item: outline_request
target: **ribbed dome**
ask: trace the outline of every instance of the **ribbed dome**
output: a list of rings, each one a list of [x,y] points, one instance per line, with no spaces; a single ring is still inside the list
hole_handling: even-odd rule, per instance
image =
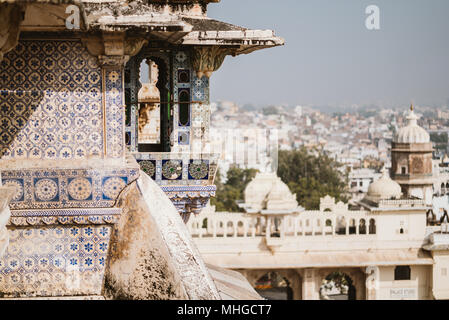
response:
[[[296,195],[291,192],[286,184],[274,173],[258,173],[254,179],[248,184],[244,191],[245,203],[253,210],[258,211],[266,209],[269,210],[293,210],[297,208],[298,204],[296,200]]]
[[[285,198],[286,196],[291,194],[291,192],[287,185],[278,177],[277,178],[274,182],[270,192],[269,193],[267,197],[268,200],[276,200]]]
[[[394,139],[394,142],[399,143],[430,143],[430,137],[426,130],[418,125],[417,122],[418,117],[416,115],[413,110],[413,105],[407,117],[408,124],[397,132]]]
[[[402,194],[400,185],[395,181],[391,179],[385,168],[384,167],[381,178],[374,182],[370,184],[368,189],[367,198],[371,200],[385,200],[393,198],[396,199],[400,198]]]

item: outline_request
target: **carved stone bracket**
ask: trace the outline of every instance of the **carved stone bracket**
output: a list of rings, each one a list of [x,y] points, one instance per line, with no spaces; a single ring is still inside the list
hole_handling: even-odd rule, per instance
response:
[[[18,5],[14,4],[2,3],[0,6],[0,61],[2,61],[4,54],[8,52],[14,48],[18,43],[20,32],[19,28],[24,16],[23,14],[25,7]]]
[[[144,45],[148,43],[147,39],[137,38],[126,38],[125,33],[104,33],[100,36],[91,36],[83,38],[83,42],[90,54],[95,55],[98,59],[100,64],[104,66],[124,66],[130,57],[136,55]]]
[[[214,46],[204,46],[202,47],[194,47],[192,57],[192,63],[193,67],[197,74],[198,78],[202,78],[205,74],[209,79],[213,72],[219,69],[224,61],[226,55],[232,54],[231,49]]]

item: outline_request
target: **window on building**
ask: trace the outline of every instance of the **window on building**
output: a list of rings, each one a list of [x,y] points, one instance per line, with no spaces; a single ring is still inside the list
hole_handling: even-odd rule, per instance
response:
[[[411,278],[411,270],[410,266],[397,266],[395,269],[394,275],[394,279],[397,280],[410,280]]]
[[[138,144],[161,144],[161,106],[160,108],[161,102],[160,91],[157,86],[159,74],[159,69],[157,64],[149,59],[146,59],[142,61],[140,68],[140,74],[143,75],[144,70],[148,70],[148,81],[143,82],[138,94],[139,107],[138,130]]]
[[[361,219],[359,223],[359,234],[366,234],[366,223],[364,219]]]
[[[406,174],[407,173],[407,169],[404,165],[402,168],[401,166],[401,174]]]
[[[179,125],[182,126],[188,126],[190,123],[190,90],[188,89],[180,89],[179,92]]]
[[[167,76],[168,65],[164,60],[156,57],[152,57],[150,53],[143,53],[144,49],[141,54],[137,55],[130,59],[125,68],[125,98],[126,108],[125,112],[126,124],[126,133],[125,140],[127,144],[133,151],[146,152],[170,152],[170,135],[171,131],[170,108],[170,82]]]
[[[355,219],[351,219],[350,221],[349,228],[349,234],[356,234],[356,224]]]
[[[369,234],[376,234],[376,221],[374,219],[370,219],[369,224]]]
[[[357,186],[357,182],[356,181],[352,181],[354,182],[351,182],[351,186],[352,188]]]
[[[345,235],[346,233],[346,221],[344,217],[341,216],[337,218],[336,227],[336,231],[335,233],[339,235]]]

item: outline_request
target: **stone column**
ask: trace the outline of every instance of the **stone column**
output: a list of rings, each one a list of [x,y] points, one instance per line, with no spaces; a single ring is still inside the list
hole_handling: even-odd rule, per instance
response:
[[[271,236],[271,217],[267,216],[266,219],[266,238],[270,238]]]
[[[283,238],[285,237],[286,229],[286,217],[284,216],[282,216],[280,220],[279,218],[280,223],[279,227],[280,231],[280,237]]]
[[[366,298],[365,278],[364,272],[363,268],[357,269],[357,271],[355,274],[355,278],[352,280],[355,280],[356,294],[356,299],[359,300],[365,300]]]
[[[293,291],[293,299],[296,300],[302,300],[302,279],[300,273],[298,270],[292,270],[292,276],[293,274],[291,286]]]
[[[125,122],[124,79],[124,68],[129,58],[137,54],[148,41],[146,39],[129,37],[123,32],[104,32],[100,35],[93,35],[85,36],[82,41],[89,53],[97,58],[102,70],[102,77],[104,84],[103,92],[104,128],[105,134],[104,149],[105,157],[111,159],[125,160]],[[186,222],[190,214],[186,214]]]
[[[378,299],[379,289],[379,268],[376,266],[368,266],[365,272],[367,276],[366,277],[366,300],[376,300]]]
[[[213,225],[212,223],[213,229],[213,238],[216,238],[217,236],[217,227],[218,223],[217,221],[213,221]]]
[[[316,280],[316,276],[317,270],[313,269],[306,269],[303,271],[302,284],[302,299],[305,300],[319,300],[319,288],[317,288]]]

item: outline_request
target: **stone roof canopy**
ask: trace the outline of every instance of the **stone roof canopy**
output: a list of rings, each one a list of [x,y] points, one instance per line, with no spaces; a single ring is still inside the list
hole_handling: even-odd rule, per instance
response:
[[[253,30],[208,18],[206,14],[205,6],[209,1],[151,1],[137,0],[131,1],[115,0],[0,0],[0,16],[4,25],[2,30],[10,30],[0,34],[0,43],[5,42],[10,44],[0,48],[0,53],[6,53],[13,45],[18,37],[19,32],[50,32],[78,32],[98,35],[102,33],[126,33],[128,38],[137,38],[148,41],[161,40],[171,44],[205,48],[218,47],[218,52],[198,52],[199,55],[206,56],[211,55],[219,57],[217,64],[227,55],[236,55],[249,53],[256,50],[283,45],[285,40],[276,36],[272,30]],[[68,30],[65,24],[65,19],[70,15],[64,11],[68,4],[74,4],[80,8],[80,30]],[[23,19],[15,16],[10,19],[11,13],[22,13]],[[207,75],[213,70],[205,70],[201,71]]]

